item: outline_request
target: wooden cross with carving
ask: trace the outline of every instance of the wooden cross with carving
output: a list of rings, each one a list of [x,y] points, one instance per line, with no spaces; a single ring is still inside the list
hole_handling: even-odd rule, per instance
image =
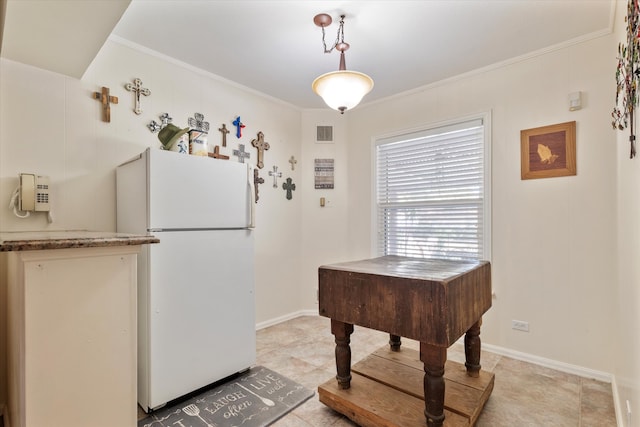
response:
[[[233,155],[239,157],[239,161],[240,163],[244,163],[245,158],[250,158],[250,153],[244,151],[245,146],[243,145],[245,144],[239,144],[239,149],[237,150],[233,150]]]
[[[269,176],[273,176],[274,180],[273,185],[274,189],[278,187],[277,182],[277,178],[282,177],[282,172],[277,172],[278,166],[274,165],[273,167],[273,171],[270,171],[268,172]]]
[[[226,136],[231,132],[226,128],[226,124],[223,123],[221,128],[218,128],[218,129],[222,134],[222,146],[225,147],[227,146]]]
[[[264,166],[263,158],[264,156],[264,151],[270,149],[270,144],[264,141],[264,134],[260,131],[257,135],[257,139],[253,139],[251,142],[252,146],[256,148],[258,152],[258,156],[257,167],[262,169]]]
[[[292,155],[289,160],[288,162],[291,164],[291,170],[295,170],[295,164],[297,164],[297,161],[293,155]]]
[[[285,191],[286,189],[286,198],[289,200],[293,199],[292,198],[292,191],[296,190],[296,185],[292,182],[292,178],[288,177],[290,178],[287,178],[285,184],[284,182],[282,186]]]
[[[135,114],[140,115],[142,111],[140,103],[140,95],[149,96],[151,93],[149,89],[142,87],[142,81],[138,78],[134,78],[133,84],[129,83],[125,84],[125,88],[127,91],[134,92],[135,100],[135,106],[134,110]]]
[[[93,92],[93,98],[98,100],[102,102],[103,114],[103,122],[110,122],[110,103],[118,104],[118,97],[112,96],[109,95],[109,88],[105,87],[102,87],[102,92]]]
[[[229,158],[229,156],[221,154],[220,155],[219,149],[220,151],[220,147],[216,145],[214,148],[214,152],[213,153],[209,152],[208,155],[208,157],[216,158],[217,159],[223,159],[228,160]]]

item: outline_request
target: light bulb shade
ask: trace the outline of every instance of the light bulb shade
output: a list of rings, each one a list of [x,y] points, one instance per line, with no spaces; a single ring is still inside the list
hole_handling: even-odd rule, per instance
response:
[[[351,109],[358,105],[364,96],[371,91],[374,85],[373,81],[368,75],[356,71],[346,70],[340,70],[321,75],[313,81],[312,86],[313,91],[318,95],[323,98],[324,102],[331,108],[343,112],[348,109]]]

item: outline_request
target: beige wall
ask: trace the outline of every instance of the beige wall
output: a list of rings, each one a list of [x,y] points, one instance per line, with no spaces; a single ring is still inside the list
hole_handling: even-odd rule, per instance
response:
[[[6,280],[7,278],[5,273],[7,270],[7,258],[5,254],[0,253],[0,411],[2,410],[2,406],[6,404],[8,400],[7,391],[8,380],[7,373],[7,356],[8,358],[7,349],[7,308],[6,304],[7,298],[7,285]]]
[[[612,333],[616,341],[614,356],[612,360],[619,395],[618,402],[624,416],[625,426],[640,426],[640,339],[640,269],[640,195],[640,168],[637,159],[629,160],[629,131],[619,133],[617,144],[618,170],[618,215],[617,219],[618,253],[617,265],[619,278],[617,293],[612,293],[614,307],[611,316],[616,320]],[[632,417],[631,422],[627,424],[627,399],[631,407]]]
[[[346,260],[348,244],[348,215],[350,200],[348,191],[349,167],[346,154],[348,145],[347,130],[348,117],[328,109],[319,111],[303,111],[302,122],[302,182],[304,190],[302,194],[302,251],[301,282],[303,289],[302,299],[303,307],[317,309],[317,289],[318,267],[322,265]],[[334,180],[334,189],[314,189],[314,159],[333,158],[335,167]],[[316,126],[332,126],[334,142],[330,143],[317,143],[316,138]],[[325,197],[325,207],[320,206],[320,197]]]
[[[626,426],[640,426],[640,339],[640,267],[640,190],[640,173],[639,156],[632,160],[629,159],[629,130],[622,132],[616,132],[617,184],[617,234],[618,244],[617,249],[618,291],[615,295],[613,314],[616,322],[612,333],[617,341],[613,361],[615,378],[618,394],[618,402],[622,416],[618,424]],[[618,41],[626,40],[624,17],[626,11],[625,2],[618,1],[615,32]],[[627,400],[632,414],[627,415]],[[640,147],[637,141],[637,149]]]
[[[615,136],[608,119],[614,96],[613,76],[615,61],[612,35],[437,84],[419,91],[352,111],[348,123],[349,189],[349,253],[354,258],[371,255],[371,150],[374,137],[475,113],[492,111],[492,255],[494,300],[492,308],[485,317],[482,338],[485,343],[602,372],[612,372],[616,279],[616,174]],[[523,181],[520,177],[520,130],[577,120],[577,176]],[[567,95],[575,91],[583,91],[584,107],[577,112],[569,112]],[[512,319],[530,322],[530,333],[510,329]]]
[[[266,181],[260,188],[256,216],[256,320],[260,324],[301,311],[300,291],[301,239],[301,164],[292,172],[288,160],[292,154],[300,160],[301,113],[298,109],[170,60],[164,59],[109,41],[103,48],[81,81],[4,59],[0,63],[0,231],[79,229],[115,231],[115,167],[148,147],[159,147],[157,136],[149,131],[145,125],[167,111],[178,126],[186,127],[188,118],[199,112],[211,123],[210,143],[221,145],[221,136],[217,130],[223,122],[233,131],[231,123],[238,114],[246,126],[241,141],[230,133],[227,148],[220,148],[228,156],[240,141],[251,154],[251,163],[256,163],[256,151],[250,144],[258,131],[262,131],[271,148],[265,153],[265,167],[260,174]],[[16,186],[19,171],[50,175],[52,182],[52,202],[54,223],[49,225],[44,215],[36,215],[25,220],[17,219],[7,207],[11,193]],[[111,94],[119,97],[119,104],[111,106],[111,123],[102,123],[100,103],[90,96],[102,86],[110,87]],[[145,87],[151,89],[151,96],[142,98],[142,116],[133,114],[133,95],[122,86],[136,77],[141,78]],[[297,185],[292,200],[287,200],[280,179],[278,190],[272,187],[273,180],[266,173],[276,164],[285,178],[290,176]],[[0,352],[0,403],[6,402],[4,350]],[[1,329],[6,306],[3,287],[0,296]],[[4,331],[0,336],[0,349],[5,347]]]
[[[634,185],[640,180],[636,161],[627,160],[626,138],[610,129],[609,118],[615,95],[613,76],[618,33],[477,72],[359,108],[342,116],[329,110],[301,111],[180,64],[109,41],[81,81],[3,59],[0,66],[0,230],[68,229],[115,230],[115,166],[148,146],[159,145],[145,125],[166,111],[182,126],[196,112],[201,112],[214,128],[240,114],[247,125],[242,141],[248,150],[254,134],[261,129],[271,144],[266,160],[257,212],[256,249],[257,321],[264,324],[304,310],[316,310],[317,267],[324,263],[369,257],[371,253],[371,146],[374,137],[487,110],[492,112],[493,266],[494,306],[486,316],[482,334],[483,343],[616,376],[620,406],[628,398],[638,415],[638,368],[639,282],[640,228],[636,225],[640,210],[640,197]],[[520,181],[520,129],[577,120],[577,177]],[[17,220],[5,206],[21,171],[52,176],[55,224],[48,225],[43,217]],[[313,159],[336,158],[335,190],[313,190]],[[143,116],[132,114],[132,96],[121,87],[134,77],[140,77],[153,94],[143,100]],[[100,106],[90,93],[108,85],[121,102],[112,108],[112,124],[100,121]],[[285,200],[283,191],[273,189],[266,171],[275,164],[298,185],[292,201]],[[315,143],[316,125],[334,125],[334,144]],[[568,112],[567,93],[583,91],[583,110]],[[527,334],[510,329],[511,318],[530,322],[531,331]],[[6,401],[3,378],[0,374],[0,402]],[[292,154],[299,160],[294,172],[287,161]],[[328,199],[328,207],[319,207],[319,197]],[[0,291],[0,312],[4,313],[4,300]],[[212,131],[212,141],[218,143],[219,135]],[[5,344],[0,332],[0,349]]]

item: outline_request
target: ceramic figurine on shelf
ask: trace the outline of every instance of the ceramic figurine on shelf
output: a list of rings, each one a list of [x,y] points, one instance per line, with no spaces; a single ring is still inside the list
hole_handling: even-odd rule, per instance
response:
[[[182,129],[172,124],[169,124],[161,129],[158,134],[158,139],[162,142],[163,149],[186,154],[188,153],[188,137],[189,127]]]
[[[191,129],[189,132],[189,154],[201,156],[208,156],[208,149],[207,145],[208,133],[200,130]]]

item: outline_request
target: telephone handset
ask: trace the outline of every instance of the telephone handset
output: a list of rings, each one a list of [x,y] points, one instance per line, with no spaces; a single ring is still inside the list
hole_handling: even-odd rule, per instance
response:
[[[20,218],[27,218],[31,212],[48,212],[47,220],[52,223],[52,218],[50,212],[50,180],[48,176],[42,176],[33,174],[19,173],[19,185],[15,190],[11,198],[9,207],[13,209],[15,215]]]
[[[24,211],[42,211],[47,212],[50,210],[49,195],[49,177],[22,173],[19,176],[19,210]]]

